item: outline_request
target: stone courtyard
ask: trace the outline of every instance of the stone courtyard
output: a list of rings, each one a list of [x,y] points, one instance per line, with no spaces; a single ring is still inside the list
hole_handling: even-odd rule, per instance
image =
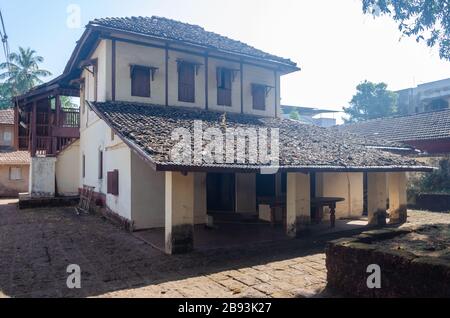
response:
[[[119,229],[100,217],[91,215],[77,216],[73,208],[61,208],[22,210],[17,209],[15,200],[0,200],[0,297],[211,297],[338,297],[326,291],[326,274],[324,249],[327,241],[339,237],[338,232],[324,237],[255,244],[238,248],[197,251],[186,255],[168,256],[153,248],[132,235]],[[428,223],[450,224],[450,214],[409,211],[409,220],[405,225]],[[78,264],[81,269],[81,289],[68,289],[66,285],[68,274],[66,270],[69,264]]]

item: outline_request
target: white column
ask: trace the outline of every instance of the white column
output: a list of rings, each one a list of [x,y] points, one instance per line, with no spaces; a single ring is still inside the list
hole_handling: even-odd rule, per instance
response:
[[[189,172],[186,176],[178,172],[166,172],[165,175],[166,180],[165,185],[165,249],[167,254],[177,254],[189,252],[193,249],[194,211],[194,174]]]
[[[387,174],[383,172],[369,172],[368,175],[368,187],[367,191],[368,201],[368,213],[369,225],[373,225],[382,226],[386,224],[386,214],[388,194],[387,183]]]
[[[407,219],[407,192],[406,194],[407,181],[406,172],[396,172],[394,173],[389,173],[388,177],[389,185],[389,205],[390,223],[405,223]]]
[[[307,230],[311,222],[310,211],[311,211],[310,200],[310,178],[309,174],[295,173],[287,173],[287,213],[286,226],[287,236],[296,237]]]
[[[236,188],[236,211],[240,213],[256,213],[256,174],[252,173],[237,173],[235,176]]]

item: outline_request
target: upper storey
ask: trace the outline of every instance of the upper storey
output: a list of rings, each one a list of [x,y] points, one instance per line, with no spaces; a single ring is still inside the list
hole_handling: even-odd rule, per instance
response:
[[[131,18],[118,18],[98,19],[89,23],[64,71],[74,78],[81,77],[82,89],[82,100],[99,101],[120,101],[148,103],[170,106],[183,106],[275,117],[280,116],[280,76],[292,72],[299,70],[294,62],[262,51],[245,44],[205,30],[201,27],[159,17],[135,17]]]

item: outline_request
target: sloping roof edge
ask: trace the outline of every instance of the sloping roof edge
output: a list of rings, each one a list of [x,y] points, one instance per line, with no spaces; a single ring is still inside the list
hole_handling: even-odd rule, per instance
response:
[[[170,171],[193,172],[218,172],[225,171],[254,173],[258,171],[270,169],[277,169],[286,172],[300,172],[304,173],[313,172],[404,172],[408,171],[423,172],[431,172],[437,168],[423,165],[413,166],[333,166],[329,165],[325,166],[272,166],[250,165],[235,165],[231,164],[211,165],[188,165],[156,162],[136,144],[113,127],[108,119],[96,107],[93,103],[86,101],[88,105],[100,119],[104,121],[109,128],[136,154],[156,171]]]

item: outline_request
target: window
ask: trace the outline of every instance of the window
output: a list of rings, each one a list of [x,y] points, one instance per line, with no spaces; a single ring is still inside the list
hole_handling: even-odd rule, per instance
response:
[[[150,85],[150,81],[151,71],[149,67],[132,65],[131,68],[131,95],[141,97],[151,97]]]
[[[117,196],[119,195],[119,171],[117,170],[112,171],[108,172],[107,177],[107,193],[110,194]]]
[[[253,84],[252,87],[253,107],[253,109],[260,110],[265,110],[266,108],[266,87],[265,85]]]
[[[18,167],[11,167],[9,173],[9,179],[14,181],[21,180],[22,180],[22,168]]]
[[[83,153],[82,158],[82,176],[84,179],[86,175],[86,171],[85,167],[86,168],[85,164],[86,160],[85,161],[85,156]]]
[[[86,97],[85,90],[85,82],[84,78],[82,78],[80,86],[80,103],[82,110],[83,115],[85,112],[85,107],[86,109],[85,102]]]
[[[98,168],[99,169],[98,172],[98,179],[103,179],[103,151],[99,150],[98,165],[99,165]]]
[[[196,66],[193,64],[185,62],[179,62],[178,67],[178,101],[188,102],[195,103],[195,75],[196,71],[195,70]]]
[[[8,131],[5,131],[3,134],[3,138],[4,142],[9,143],[12,141],[12,133]]]
[[[217,68],[217,96],[218,100],[217,101],[218,105],[227,106],[232,106],[231,95],[232,97],[232,78],[233,74],[231,73],[234,71],[224,68]]]
[[[97,59],[95,59],[95,61],[93,63],[93,69],[94,87],[94,100],[97,101],[98,101],[98,72]]]

